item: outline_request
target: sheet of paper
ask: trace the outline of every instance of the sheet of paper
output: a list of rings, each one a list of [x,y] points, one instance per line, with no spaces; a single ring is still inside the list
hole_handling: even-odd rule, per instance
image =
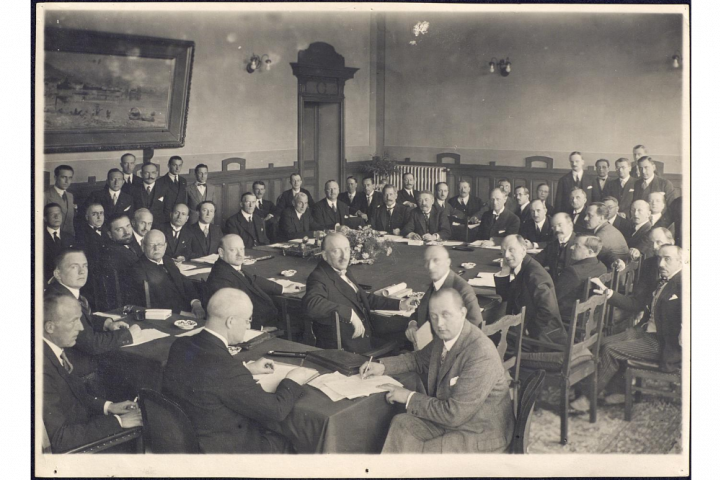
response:
[[[401,383],[389,376],[385,375],[367,378],[362,380],[359,374],[345,379],[326,383],[326,387],[343,396],[350,399],[366,396],[376,393],[381,393],[386,391],[377,387],[383,384],[391,384],[402,387]]]
[[[376,291],[375,294],[386,297],[390,296],[407,288],[407,284],[405,282],[392,285]]]
[[[213,254],[193,259],[196,262],[204,263],[213,264],[218,260],[219,256],[218,254]]]
[[[115,321],[122,319],[123,317],[119,315],[101,312],[95,312],[92,314],[102,317],[109,318]]]
[[[298,244],[303,242],[303,240],[301,239],[293,239],[288,241],[291,243],[293,243]],[[314,238],[309,238],[307,244],[310,245],[315,245],[315,241],[316,242]]]
[[[422,240],[415,240],[407,239],[407,241],[408,245],[413,246],[422,246],[424,245],[424,241]]]
[[[202,274],[208,273],[212,270],[211,266],[206,268],[198,268],[190,270],[185,271],[181,271],[181,274],[187,277]]]
[[[169,336],[169,334],[160,331],[156,329],[143,329],[140,333],[139,338],[133,344],[125,345],[121,348],[127,348],[135,346],[155,340],[161,338]]]
[[[277,243],[269,245],[269,247],[274,248],[288,248],[292,246],[292,244],[290,243]]]
[[[494,274],[485,272],[480,272],[476,277],[469,280],[468,283],[473,286],[480,287],[486,287],[495,288]]]
[[[470,229],[473,229],[479,227],[480,225],[480,223],[475,223],[477,224],[472,224],[468,225],[469,230]]]
[[[197,266],[196,265],[181,263],[180,264],[176,264],[176,265],[181,272],[182,272],[190,270],[197,268]]]
[[[441,243],[445,246],[453,247],[451,246],[460,246],[464,244],[464,242],[460,241],[445,241]]]
[[[296,365],[274,362],[274,372],[270,374],[265,374],[253,375],[253,377],[262,388],[265,391],[269,393],[275,393],[280,382],[287,376],[288,372],[299,367]],[[313,369],[308,369],[316,373],[318,372]]]
[[[408,318],[414,313],[415,309],[409,310],[372,310],[371,313],[376,314],[382,316],[390,317],[395,316],[400,316]]]
[[[432,341],[433,337],[431,327],[431,321],[427,321],[416,331],[416,342],[417,350],[421,350],[423,348]]]
[[[345,398],[345,397],[339,394],[333,390],[326,386],[326,383],[334,381],[339,381],[348,378],[344,375],[338,372],[322,375],[307,383],[311,386],[319,390],[331,399],[331,401],[336,402]]]
[[[172,315],[172,309],[145,309],[145,320],[164,320],[168,318]]]
[[[270,280],[283,286],[283,293],[292,293],[301,291],[305,290],[306,286],[301,283],[286,279],[268,278]]]
[[[176,335],[176,337],[188,337],[193,336],[201,332],[204,328],[205,327],[199,327],[201,328],[196,328],[194,329],[181,334]]]
[[[408,239],[401,236],[388,234],[383,237],[386,239],[394,242],[401,243],[407,243]]]

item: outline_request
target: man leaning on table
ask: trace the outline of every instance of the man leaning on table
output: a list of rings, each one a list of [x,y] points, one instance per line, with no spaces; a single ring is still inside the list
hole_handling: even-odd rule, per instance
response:
[[[444,288],[432,295],[430,302],[430,319],[435,335],[432,341],[422,350],[365,364],[360,369],[370,375],[392,375],[414,371],[423,376],[428,390],[415,392],[389,384],[380,387],[388,391],[386,398],[388,402],[404,404],[408,412],[394,416],[383,449],[382,453],[458,453],[505,452],[511,442],[514,420],[508,384],[502,362],[492,341],[479,329],[466,320],[467,311],[460,294],[454,289]]]

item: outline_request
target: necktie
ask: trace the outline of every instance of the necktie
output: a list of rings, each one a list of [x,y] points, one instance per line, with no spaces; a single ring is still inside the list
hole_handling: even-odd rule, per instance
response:
[[[81,306],[83,313],[88,315],[90,317],[91,313],[88,300],[84,296],[80,295],[78,299],[79,302]]]
[[[152,188],[149,184],[146,188],[146,190],[149,196],[151,193],[151,188]]]
[[[55,231],[53,233],[53,241],[56,245],[57,244],[60,242],[60,237],[59,239],[58,233],[59,232]]]
[[[537,233],[541,233],[541,229],[540,224],[536,224],[536,229]]]
[[[96,234],[101,235],[101,229],[97,227],[92,227]]]
[[[67,202],[67,195],[64,191],[62,195],[62,200],[66,202]]]
[[[131,184],[132,182],[131,183],[132,176],[130,175],[126,175],[125,178],[125,183]]]
[[[573,221],[574,225],[576,223],[578,218],[579,218],[579,215],[577,211],[574,211],[573,214]]]
[[[258,200],[257,204],[257,208],[261,210],[262,208],[262,201],[260,200]]]
[[[440,359],[440,364],[441,366],[444,362],[447,356],[448,351],[446,347],[444,345],[443,348]]]
[[[573,174],[573,177],[575,185],[577,185],[579,181],[579,178],[577,174]]]
[[[209,229],[207,225],[203,227],[203,232],[206,238],[208,237],[209,233]]]
[[[658,279],[658,283],[654,292],[653,293],[653,298],[650,310],[649,320],[648,324],[655,324],[655,315],[656,305],[660,295],[664,287],[668,281],[668,277],[661,277]]]
[[[512,282],[515,280],[516,276],[514,272],[515,271],[511,271],[509,275],[509,281]]]
[[[177,185],[178,181],[177,176],[173,176],[173,183]]]
[[[464,207],[466,204],[465,199],[460,198],[462,199],[460,199],[460,204]]]
[[[346,270],[342,270],[341,272],[340,270],[340,277],[357,293],[358,291],[357,287],[353,284],[351,280],[346,276]]]
[[[115,193],[111,195],[113,204],[115,206],[117,202],[117,193]]]
[[[388,208],[387,211],[389,216],[392,217],[393,212],[394,208]]]
[[[178,239],[179,231],[177,230],[173,230],[173,235],[176,240]]]
[[[332,211],[335,213],[337,213],[337,209],[335,203],[333,203],[332,206]]]
[[[60,356],[62,365],[68,373],[71,373],[73,369],[73,365],[72,364],[68,359],[64,351],[65,350],[63,350]]]
[[[425,213],[424,215],[426,227],[429,233],[429,220],[430,216],[429,213]]]

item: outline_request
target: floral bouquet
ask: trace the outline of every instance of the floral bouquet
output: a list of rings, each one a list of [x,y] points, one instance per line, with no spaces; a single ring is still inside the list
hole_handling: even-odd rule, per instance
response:
[[[369,225],[356,230],[351,229],[346,226],[341,226],[339,231],[348,238],[351,249],[351,265],[360,264],[367,264],[372,265],[380,255],[390,256],[393,252],[392,246],[393,242],[387,239],[383,238],[379,232],[374,230]]]

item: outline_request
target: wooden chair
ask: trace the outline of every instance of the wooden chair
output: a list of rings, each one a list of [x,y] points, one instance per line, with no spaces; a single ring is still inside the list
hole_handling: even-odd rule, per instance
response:
[[[393,352],[398,346],[397,342],[393,341],[390,341],[371,351],[365,352],[361,354],[368,357],[380,358],[387,355]],[[337,349],[339,350],[343,350],[340,329],[340,319],[338,311],[334,312],[335,330]]]
[[[627,363],[627,369],[625,373],[626,384],[625,393],[625,408],[624,417],[625,421],[630,421],[632,416],[632,408],[634,399],[634,395],[638,395],[638,402],[642,393],[648,393],[682,401],[682,386],[681,372],[665,372],[661,371],[657,363],[629,360]],[[671,385],[672,390],[668,391],[657,388],[643,386],[643,380],[646,379],[665,382]],[[633,385],[634,378],[636,383]]]
[[[552,169],[554,160],[550,157],[544,156],[531,156],[525,158],[525,168],[535,168]]]
[[[134,427],[136,428],[124,429],[114,434],[78,447],[62,452],[56,452],[65,454],[82,453],[98,453],[109,449],[118,445],[133,441],[137,441],[137,452],[143,452],[142,439],[142,427]],[[40,419],[42,426],[42,454],[53,454],[51,445],[44,422]]]
[[[607,295],[598,295],[590,298],[585,302],[576,301],[567,342],[565,346],[526,338],[526,343],[557,351],[551,352],[525,353],[522,369],[528,371],[542,369],[546,371],[548,380],[561,388],[560,412],[561,420],[561,444],[566,444],[568,440],[568,427],[569,393],[571,387],[587,377],[591,377],[590,407],[590,422],[594,423],[597,418],[597,366],[599,362],[599,352],[607,299]],[[576,335],[579,326],[584,330],[581,335]]]
[[[151,453],[200,453],[198,437],[190,420],[178,404],[160,393],[150,389],[140,389],[138,399],[143,421],[143,435],[145,447]]]
[[[617,287],[619,280],[619,272],[614,267],[612,271],[597,277],[600,281],[614,291],[617,291]],[[606,309],[604,324],[604,336],[608,336],[618,332],[613,331],[614,323],[614,308],[609,305]],[[588,279],[584,290],[584,295],[581,301],[585,301],[591,296],[591,292],[594,288],[594,285]],[[621,328],[623,329],[618,331],[622,331],[626,328]]]
[[[273,295],[271,298],[278,308],[279,314],[280,319],[285,321],[286,335],[286,340],[293,342],[293,335],[291,323],[291,318],[289,314],[288,304],[286,298],[280,295]]]
[[[147,280],[144,280],[143,283],[145,299],[145,306],[147,309],[151,309],[151,300],[150,293],[149,284]]]
[[[514,454],[524,454],[528,453],[529,440],[532,416],[535,404],[544,384],[546,373],[544,370],[536,370],[528,379],[526,383],[522,388],[520,392],[519,401],[516,411],[516,419],[515,426],[511,443],[509,453]]]
[[[525,317],[525,307],[523,307],[520,314],[503,316],[498,321],[488,325],[484,325],[482,329],[485,334],[489,337],[500,332],[501,336],[497,348],[498,353],[500,358],[503,362],[503,366],[509,373],[514,367],[514,373],[510,373],[511,379],[511,388],[513,391],[513,398],[515,410],[517,412],[519,401],[520,369],[524,323]],[[507,337],[511,327],[519,327],[519,332],[518,341],[514,353],[511,357],[506,359],[506,355],[508,347]]]

